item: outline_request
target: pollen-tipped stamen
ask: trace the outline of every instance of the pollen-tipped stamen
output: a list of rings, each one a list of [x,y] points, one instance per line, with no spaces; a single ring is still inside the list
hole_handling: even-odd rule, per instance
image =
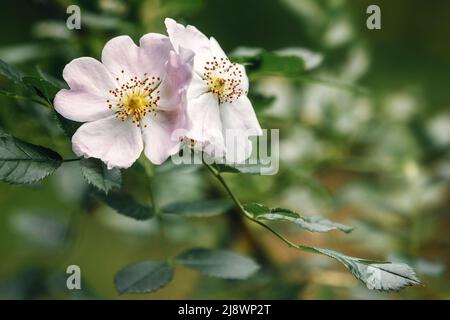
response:
[[[142,120],[147,114],[151,114],[155,115],[157,111],[157,103],[160,99],[159,92],[157,89],[160,83],[160,77],[154,76],[151,77],[144,73],[144,77],[141,81],[137,76],[130,78],[127,82],[125,79],[121,80],[117,77],[116,80],[122,83],[118,87],[109,91],[112,96],[113,96],[111,100],[107,99],[107,104],[109,109],[113,108],[112,100],[116,101],[115,105],[117,109],[116,116],[119,120],[124,121],[129,117],[132,116],[133,118],[132,122],[139,128]]]
[[[243,77],[242,72],[236,64],[230,62],[228,58],[221,58],[213,57],[213,61],[207,61],[204,67],[203,79],[207,82],[211,92],[217,95],[219,99],[219,103],[230,103],[236,100],[243,94],[248,94],[241,89],[242,77]]]

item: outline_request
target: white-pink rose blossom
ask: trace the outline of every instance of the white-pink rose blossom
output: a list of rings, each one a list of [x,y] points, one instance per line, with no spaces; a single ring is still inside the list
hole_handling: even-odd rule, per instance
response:
[[[227,161],[236,162],[241,162],[250,156],[252,148],[249,136],[261,135],[262,131],[250,101],[247,96],[249,84],[245,69],[242,65],[230,62],[223,50],[214,38],[208,38],[193,26],[184,26],[171,19],[167,18],[165,22],[168,34],[175,50],[179,51],[182,48],[187,48],[195,52],[192,80],[187,92],[188,103],[187,107],[190,123],[190,128],[186,135],[188,139],[205,147],[205,151],[214,155],[225,155]]]
[[[101,61],[87,57],[75,59],[64,68],[63,76],[70,89],[59,91],[54,100],[55,110],[66,118],[78,122],[85,122],[76,132],[72,138],[73,151],[79,156],[98,158],[107,164],[108,168],[128,168],[138,159],[143,150],[147,158],[155,164],[160,164],[177,151],[181,138],[173,136],[173,132],[181,128],[187,128],[186,105],[186,90],[191,80],[193,55],[192,51],[178,48],[176,53],[168,37],[158,34],[146,34],[140,40],[140,46],[136,45],[129,36],[120,36],[112,39],[103,48]]]

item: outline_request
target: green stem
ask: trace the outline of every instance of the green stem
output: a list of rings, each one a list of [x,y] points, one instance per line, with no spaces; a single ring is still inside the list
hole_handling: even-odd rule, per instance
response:
[[[242,236],[247,242],[251,248],[256,257],[267,266],[271,268],[275,271],[279,269],[276,264],[265,251],[263,247],[259,243],[247,226],[241,213],[244,213],[245,217],[250,219],[239,200],[228,186],[219,172],[212,167],[205,163],[206,168],[218,179],[227,191],[230,196],[233,200],[236,205],[235,209],[230,211],[228,218],[232,227],[235,227],[237,231],[240,231]]]
[[[308,251],[319,252],[313,247],[301,245],[296,244],[289,240],[269,226],[262,222],[256,219],[249,213],[245,210],[241,202],[229,187],[224,179],[220,173],[210,165],[203,161],[203,163],[210,172],[215,176],[225,189],[230,197],[241,212],[246,217],[253,222],[261,226],[273,234],[289,246],[300,250],[304,250]]]
[[[149,186],[148,191],[149,189],[149,195],[152,207],[153,214],[154,214],[156,218],[158,215],[158,210],[157,210],[155,198],[153,190],[152,182],[150,180],[149,182]]]
[[[148,184],[149,195],[151,203],[153,214],[156,219],[157,220],[160,233],[160,235],[163,239],[165,237],[164,232],[162,217],[158,208],[155,195],[153,189],[152,181],[150,180]]]
[[[222,185],[226,190],[229,195],[233,201],[239,209],[247,218],[252,219],[251,215],[247,212],[245,210],[243,206],[237,197],[232,191],[227,184],[219,172],[210,165],[203,161],[204,164],[209,171],[220,181]]]

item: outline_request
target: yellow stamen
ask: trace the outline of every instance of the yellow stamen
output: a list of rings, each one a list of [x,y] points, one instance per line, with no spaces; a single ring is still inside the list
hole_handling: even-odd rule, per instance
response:
[[[226,81],[222,78],[217,77],[213,77],[212,81],[211,82],[211,91],[216,94],[220,95],[224,94]]]
[[[220,57],[222,58],[214,57],[204,65],[204,72],[202,77],[209,87],[211,92],[217,95],[220,103],[230,103],[238,99],[242,95],[247,93],[242,90],[241,86],[243,78],[243,73],[239,66],[230,62],[228,58]]]
[[[151,105],[149,99],[148,95],[144,95],[139,93],[131,93],[133,94],[126,95],[123,100],[123,106],[122,110],[126,116],[133,115],[136,122],[139,122],[145,115],[149,110]]]
[[[131,117],[133,122],[139,127],[143,118],[148,114],[156,115],[157,109],[157,105],[160,98],[159,93],[161,92],[157,90],[160,83],[160,77],[155,76],[151,77],[144,73],[144,78],[140,79],[136,76],[130,78],[127,82],[124,78],[116,89],[110,89],[111,98],[106,101],[109,109],[113,109],[113,103],[115,103],[116,112],[116,116],[119,120],[124,121]],[[118,77],[116,81],[120,81]]]
[[[146,104],[145,100],[146,100],[143,96],[137,95],[132,95],[128,97],[126,102],[125,103],[129,109],[130,109],[135,112],[139,112],[143,110],[145,108]]]

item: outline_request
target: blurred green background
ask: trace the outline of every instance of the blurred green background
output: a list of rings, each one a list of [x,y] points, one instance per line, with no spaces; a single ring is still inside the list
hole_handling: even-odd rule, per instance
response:
[[[60,79],[64,65],[78,56],[99,57],[104,43],[115,35],[130,34],[136,41],[147,32],[164,32],[164,17],[170,17],[196,26],[207,35],[213,35],[228,53],[242,46],[271,50],[293,47],[307,48],[324,56],[322,64],[311,72],[311,77],[293,81],[279,77],[267,77],[251,83],[251,90],[275,99],[270,106],[256,109],[263,128],[280,128],[280,172],[275,176],[226,176],[227,180],[243,201],[259,201],[272,206],[283,206],[311,215],[318,214],[358,227],[349,236],[337,233],[313,234],[283,225],[278,226],[292,241],[335,249],[354,256],[407,262],[415,268],[424,285],[389,294],[369,291],[338,263],[327,258],[290,249],[259,227],[242,223],[229,214],[203,219],[163,219],[164,235],[160,234],[156,221],[137,222],[119,215],[91,198],[76,163],[67,163],[52,177],[32,186],[0,185],[0,298],[198,299],[230,298],[273,299],[449,299],[450,231],[450,45],[450,2],[438,0],[353,0],[245,0],[197,0],[87,1],[3,0],[0,13],[0,58],[29,73],[36,73],[36,67]],[[231,249],[253,256],[263,267],[257,275],[246,281],[217,280],[180,268],[169,286],[153,294],[118,296],[111,281],[116,272],[129,263],[145,259],[165,259],[193,246]],[[68,157],[72,156],[69,141],[61,132],[50,110],[29,102],[0,97],[0,126],[10,133],[27,141],[48,146]],[[226,197],[222,189],[202,170],[160,172],[155,180],[158,205],[177,200]],[[66,266],[71,264],[81,266],[84,290],[69,292],[64,288]],[[138,175],[131,169],[124,173],[124,188],[145,200],[147,196]],[[366,29],[366,7],[377,3],[382,9],[382,31]],[[82,30],[68,30],[65,25],[66,9],[71,3],[81,6]],[[355,90],[348,83],[367,89]],[[1,78],[0,86],[9,85]]]

